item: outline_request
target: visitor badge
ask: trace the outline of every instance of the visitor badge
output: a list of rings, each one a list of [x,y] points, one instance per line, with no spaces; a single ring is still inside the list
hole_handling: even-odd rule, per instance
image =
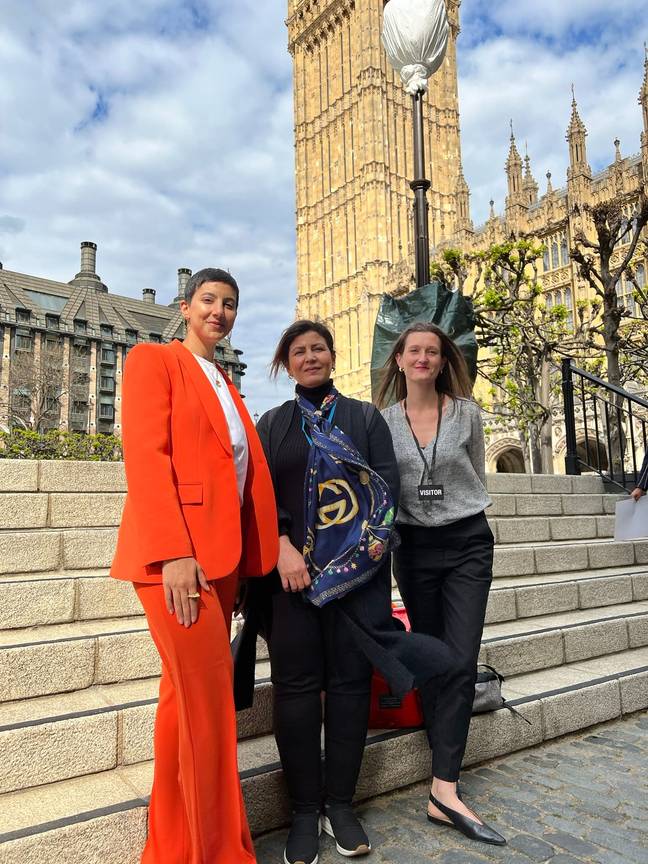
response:
[[[441,484],[436,484],[434,485],[420,485],[418,488],[418,496],[420,501],[425,502],[444,501],[444,486]]]

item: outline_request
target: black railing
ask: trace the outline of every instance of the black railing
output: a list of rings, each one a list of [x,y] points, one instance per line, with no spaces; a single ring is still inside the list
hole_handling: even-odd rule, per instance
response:
[[[567,474],[580,474],[582,470],[597,472],[606,480],[623,489],[632,488],[637,482],[644,455],[648,449],[648,401],[624,389],[611,384],[575,366],[571,358],[565,358],[562,363],[562,378],[566,439],[565,469]]]

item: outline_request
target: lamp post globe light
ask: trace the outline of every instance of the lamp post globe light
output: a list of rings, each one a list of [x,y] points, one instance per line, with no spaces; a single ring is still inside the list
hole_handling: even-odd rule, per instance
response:
[[[430,256],[430,244],[427,193],[432,183],[426,176],[423,116],[423,99],[428,87],[428,80],[442,65],[447,49],[450,30],[445,0],[385,0],[382,41],[391,64],[402,80],[406,90],[412,96],[414,116],[414,177],[410,184],[415,196],[415,241],[416,283],[418,288],[429,282]]]

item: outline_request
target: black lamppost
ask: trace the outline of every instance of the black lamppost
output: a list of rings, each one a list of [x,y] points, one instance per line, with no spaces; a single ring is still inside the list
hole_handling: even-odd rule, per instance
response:
[[[414,219],[415,241],[416,282],[418,288],[429,282],[430,266],[430,237],[427,193],[432,184],[426,176],[423,113],[423,99],[428,87],[428,79],[440,68],[446,53],[450,28],[444,0],[384,0],[384,16],[382,41],[392,66],[400,74],[407,91],[412,96],[414,124],[414,177],[410,184],[415,196]]]

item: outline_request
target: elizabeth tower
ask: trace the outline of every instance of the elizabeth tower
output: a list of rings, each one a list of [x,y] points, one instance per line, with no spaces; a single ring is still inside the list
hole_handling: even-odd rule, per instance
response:
[[[413,130],[412,101],[390,66],[381,43],[383,1],[379,0],[288,0],[289,49],[294,61],[294,103],[296,170],[298,316],[324,320],[334,332],[338,354],[336,382],[346,396],[369,397],[369,371],[374,323],[382,293],[409,291],[414,264],[411,178],[413,174]],[[431,81],[425,101],[425,141],[428,176],[433,184],[429,194],[431,246],[469,227],[468,193],[461,167],[456,54],[460,0],[446,0],[452,30],[445,63]]]

